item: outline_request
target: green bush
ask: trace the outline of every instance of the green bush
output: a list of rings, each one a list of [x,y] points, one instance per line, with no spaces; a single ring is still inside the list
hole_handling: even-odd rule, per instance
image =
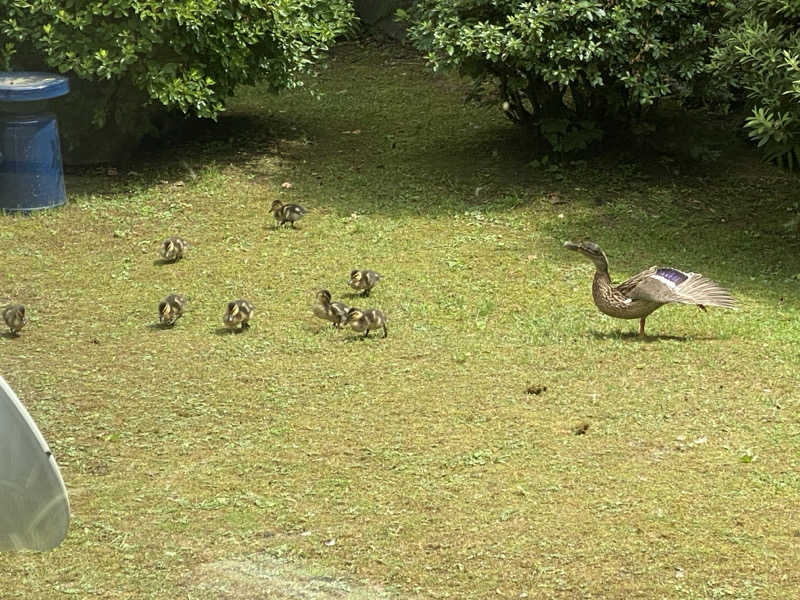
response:
[[[743,90],[752,113],[745,124],[751,138],[758,143],[767,158],[792,169],[800,166],[800,0],[740,0],[729,5],[728,24],[718,35],[719,43],[715,50],[712,63],[720,77],[735,89]]]
[[[710,46],[723,10],[712,0],[577,0],[520,2],[515,0],[419,0],[409,12],[399,15],[410,22],[409,37],[435,67],[455,67],[474,80],[476,97],[497,101],[513,121],[532,128],[558,152],[584,147],[601,135],[601,129],[610,123],[631,122],[640,118],[662,98],[673,98],[680,102],[702,94],[701,86],[707,81]]]
[[[5,0],[0,7],[0,68],[17,70],[35,68],[53,69],[80,80],[79,91],[86,91],[81,100],[84,114],[90,114],[95,128],[110,126],[129,132],[139,132],[151,121],[152,109],[161,107],[192,116],[216,118],[237,85],[265,81],[273,91],[300,85],[300,77],[327,49],[331,42],[348,28],[353,18],[352,4],[346,0],[62,0]]]

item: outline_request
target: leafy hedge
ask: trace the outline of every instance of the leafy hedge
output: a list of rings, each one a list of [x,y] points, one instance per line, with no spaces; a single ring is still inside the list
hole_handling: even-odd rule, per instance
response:
[[[800,167],[800,0],[740,0],[729,5],[728,24],[719,34],[719,46],[715,49],[713,64],[719,76],[735,89],[743,89],[752,112],[746,123],[750,137],[757,142],[767,158],[790,168]]]
[[[558,152],[583,147],[601,135],[600,129],[610,121],[629,121],[640,116],[661,99],[668,97],[683,101],[702,92],[698,89],[706,82],[710,48],[723,11],[717,2],[705,0],[577,0],[521,2],[517,0],[419,0],[404,17],[410,21],[409,36],[434,67],[455,67],[473,78],[477,95],[484,97],[496,91],[509,118],[533,128]]]
[[[237,85],[266,81],[273,90],[300,85],[300,75],[319,59],[336,37],[346,31],[354,18],[351,3],[346,0],[4,0],[0,6],[0,68],[19,70],[33,68],[53,69],[92,84],[82,103],[90,103],[93,126],[115,125],[124,130],[140,130],[144,125],[139,109],[142,105],[157,106],[201,117],[216,117]]]

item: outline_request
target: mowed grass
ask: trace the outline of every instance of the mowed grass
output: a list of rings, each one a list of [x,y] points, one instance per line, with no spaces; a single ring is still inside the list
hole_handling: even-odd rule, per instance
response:
[[[622,154],[554,166],[535,166],[517,130],[496,110],[463,104],[464,82],[432,72],[402,49],[339,46],[329,68],[308,84],[323,94],[319,101],[303,90],[276,96],[245,88],[220,122],[117,171],[87,170],[67,177],[70,203],[62,209],[0,219],[2,299],[26,304],[31,321],[19,338],[0,337],[0,371],[24,401],[54,451],[71,495],[72,523],[64,543],[50,553],[0,554],[0,596],[4,598],[494,598],[794,598],[800,586],[800,345],[800,242],[784,225],[798,205],[797,180],[758,162],[734,135],[708,123],[709,145],[724,152],[721,161],[708,165]],[[667,306],[647,319],[648,338],[636,337],[638,323],[603,317],[590,301],[592,265],[560,247],[565,239],[588,237],[605,247],[616,281],[656,263],[701,272],[733,291],[739,311]],[[389,338],[336,330],[310,315],[314,292],[322,287],[352,305],[382,308],[388,315]],[[239,335],[221,331],[224,304],[241,296],[256,305],[253,328]],[[155,328],[157,303],[171,291],[189,295],[188,313],[170,330]],[[276,197],[310,209],[296,230],[276,229],[268,208]],[[351,296],[345,279],[352,268],[374,268],[384,277],[367,300]],[[159,243],[172,234],[192,242],[186,260],[157,265]],[[298,568],[312,580],[344,582],[342,587],[296,591]],[[263,576],[264,563],[284,566]]]

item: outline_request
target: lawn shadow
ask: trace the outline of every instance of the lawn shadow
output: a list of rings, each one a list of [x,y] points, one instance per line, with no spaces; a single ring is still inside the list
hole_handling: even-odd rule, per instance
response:
[[[19,333],[15,334],[9,331],[5,332],[0,333],[0,337],[8,338],[9,339],[14,339],[22,337]]]
[[[377,340],[381,341],[385,339],[383,336],[382,331],[379,330],[375,331],[370,330],[370,335],[365,337],[362,333],[353,332],[353,335],[347,335],[342,337],[342,343],[351,343],[356,341],[360,341]]]
[[[209,119],[187,119],[176,121],[170,133],[156,139],[148,138],[144,139],[129,160],[118,166],[107,163],[86,165],[80,164],[65,164],[64,169],[71,192],[93,194],[101,198],[106,194],[97,192],[102,189],[111,197],[134,186],[144,191],[162,185],[168,180],[194,179],[207,164],[246,164],[265,156],[280,157],[284,155],[282,146],[294,144],[307,135],[290,116],[256,112],[245,113],[235,112],[220,115],[216,122]],[[274,174],[254,172],[256,178],[271,179]]]
[[[146,328],[152,332],[159,331],[166,331],[171,330],[175,328],[176,323],[169,325],[158,323],[151,323],[147,325],[146,324]]]
[[[592,336],[596,339],[601,340],[622,339],[644,343],[651,343],[659,341],[672,341],[683,342],[706,341],[715,341],[723,338],[712,336],[681,336],[665,334],[647,334],[640,336],[636,331],[620,331],[620,330],[601,332],[596,330],[591,332]]]
[[[229,328],[222,326],[224,327],[219,327],[214,330],[214,334],[221,336],[235,334],[240,334],[248,330],[249,328],[244,329],[240,328]]]
[[[592,331],[591,333],[594,338],[600,340],[622,339],[630,341],[637,341],[643,343],[649,343],[666,340],[686,342],[687,338],[683,336],[663,335],[651,335],[647,334],[643,336],[633,331],[624,331],[616,330],[608,332]]]
[[[363,293],[355,292],[349,292],[341,295],[342,298],[354,299],[355,298],[366,299],[371,297],[368,295],[364,295]]]
[[[167,264],[173,264],[177,262],[177,260],[172,260],[162,258],[153,260],[152,264],[155,266],[163,266]]]

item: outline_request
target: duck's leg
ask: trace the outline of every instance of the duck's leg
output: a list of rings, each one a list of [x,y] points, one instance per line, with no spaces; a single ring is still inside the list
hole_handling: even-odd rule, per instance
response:
[[[640,320],[639,334],[640,336],[644,336],[645,324],[646,317],[641,317]]]
[[[386,326],[384,323],[383,328],[384,332],[384,336],[382,337],[386,338],[388,335],[388,331]]]
[[[368,329],[366,329],[364,336],[364,338],[367,338],[370,330]]]

